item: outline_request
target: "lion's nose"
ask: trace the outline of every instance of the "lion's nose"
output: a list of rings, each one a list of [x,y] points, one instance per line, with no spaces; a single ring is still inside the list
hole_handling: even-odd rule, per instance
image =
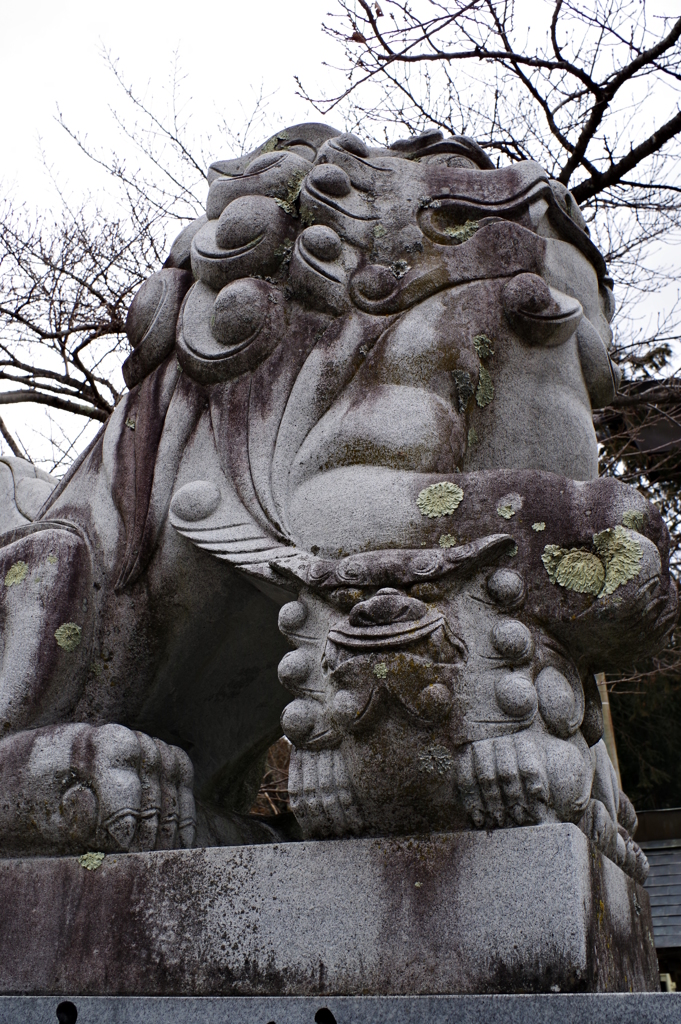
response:
[[[392,588],[382,588],[373,597],[354,606],[349,616],[349,625],[356,626],[389,625],[397,622],[414,621],[423,617],[427,611],[427,606],[420,600],[408,597],[399,591]]]

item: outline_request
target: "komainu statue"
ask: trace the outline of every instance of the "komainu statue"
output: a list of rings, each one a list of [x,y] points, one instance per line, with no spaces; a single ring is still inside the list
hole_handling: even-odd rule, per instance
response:
[[[259,785],[265,751],[282,732],[292,741],[290,796],[302,837],[315,838],[574,823],[610,858],[636,879],[645,878],[646,860],[633,839],[636,814],[619,787],[602,740],[602,710],[593,672],[618,669],[662,646],[677,617],[677,592],[668,570],[668,534],[658,511],[635,490],[598,474],[592,409],[611,402],[619,379],[609,357],[614,300],[605,265],[569,192],[531,161],[496,169],[475,142],[431,131],[380,150],[319,124],[304,124],[283,130],[246,158],[213,164],[205,213],[177,237],[165,265],[142,286],[128,311],[127,393],[101,432],[57,487],[18,459],[0,462],[1,509],[0,850],[5,856],[141,850],[274,841],[278,833],[247,814]]]

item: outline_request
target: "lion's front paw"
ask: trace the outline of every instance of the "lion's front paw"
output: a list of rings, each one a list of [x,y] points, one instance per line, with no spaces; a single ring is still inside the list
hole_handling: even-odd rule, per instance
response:
[[[5,855],[62,854],[97,850],[105,852],[138,851],[192,846],[194,838],[195,823],[192,762],[181,749],[118,725],[90,726],[85,723],[48,727],[7,737],[0,745],[0,849]]]

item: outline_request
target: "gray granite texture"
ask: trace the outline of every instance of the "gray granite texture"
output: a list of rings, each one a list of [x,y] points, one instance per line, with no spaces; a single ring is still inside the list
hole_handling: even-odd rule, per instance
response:
[[[0,990],[3,994],[174,995],[397,995],[582,991],[657,991],[659,986],[647,895],[641,887],[595,850],[574,825],[550,825],[488,832],[433,835],[427,838],[369,839],[111,855],[92,871],[75,858],[9,860],[0,863]]]
[[[310,997],[104,997],[72,996],[69,1001],[77,1008],[77,1024],[239,1024],[415,1024],[593,1024],[677,1024],[681,1016],[681,994],[590,994],[402,997],[396,996],[330,997],[322,999]],[[0,997],[0,1024],[55,1024],[57,1007],[62,1000],[59,996],[41,997]]]

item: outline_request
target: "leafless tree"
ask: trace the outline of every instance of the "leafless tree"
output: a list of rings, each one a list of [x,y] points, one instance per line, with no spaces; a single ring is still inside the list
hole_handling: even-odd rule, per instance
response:
[[[242,111],[235,128],[227,121],[218,124],[213,138],[205,137],[200,144],[192,132],[185,81],[175,60],[162,115],[126,82],[116,61],[107,52],[102,55],[119,88],[121,104],[110,111],[117,130],[117,148],[101,151],[58,112],[60,124],[94,166],[108,175],[109,185],[104,204],[87,197],[74,207],[52,175],[57,202],[57,214],[37,213],[8,199],[0,202],[0,405],[36,404],[58,414],[50,424],[53,469],[65,465],[75,457],[83,422],[107,420],[124,387],[120,368],[128,349],[124,326],[128,307],[139,284],[162,265],[170,242],[185,223],[203,213],[208,158],[242,153],[267,124],[267,98],[255,93],[251,112]],[[29,454],[0,418],[0,434],[13,453],[27,458]],[[126,160],[119,155],[124,148],[130,154]]]

